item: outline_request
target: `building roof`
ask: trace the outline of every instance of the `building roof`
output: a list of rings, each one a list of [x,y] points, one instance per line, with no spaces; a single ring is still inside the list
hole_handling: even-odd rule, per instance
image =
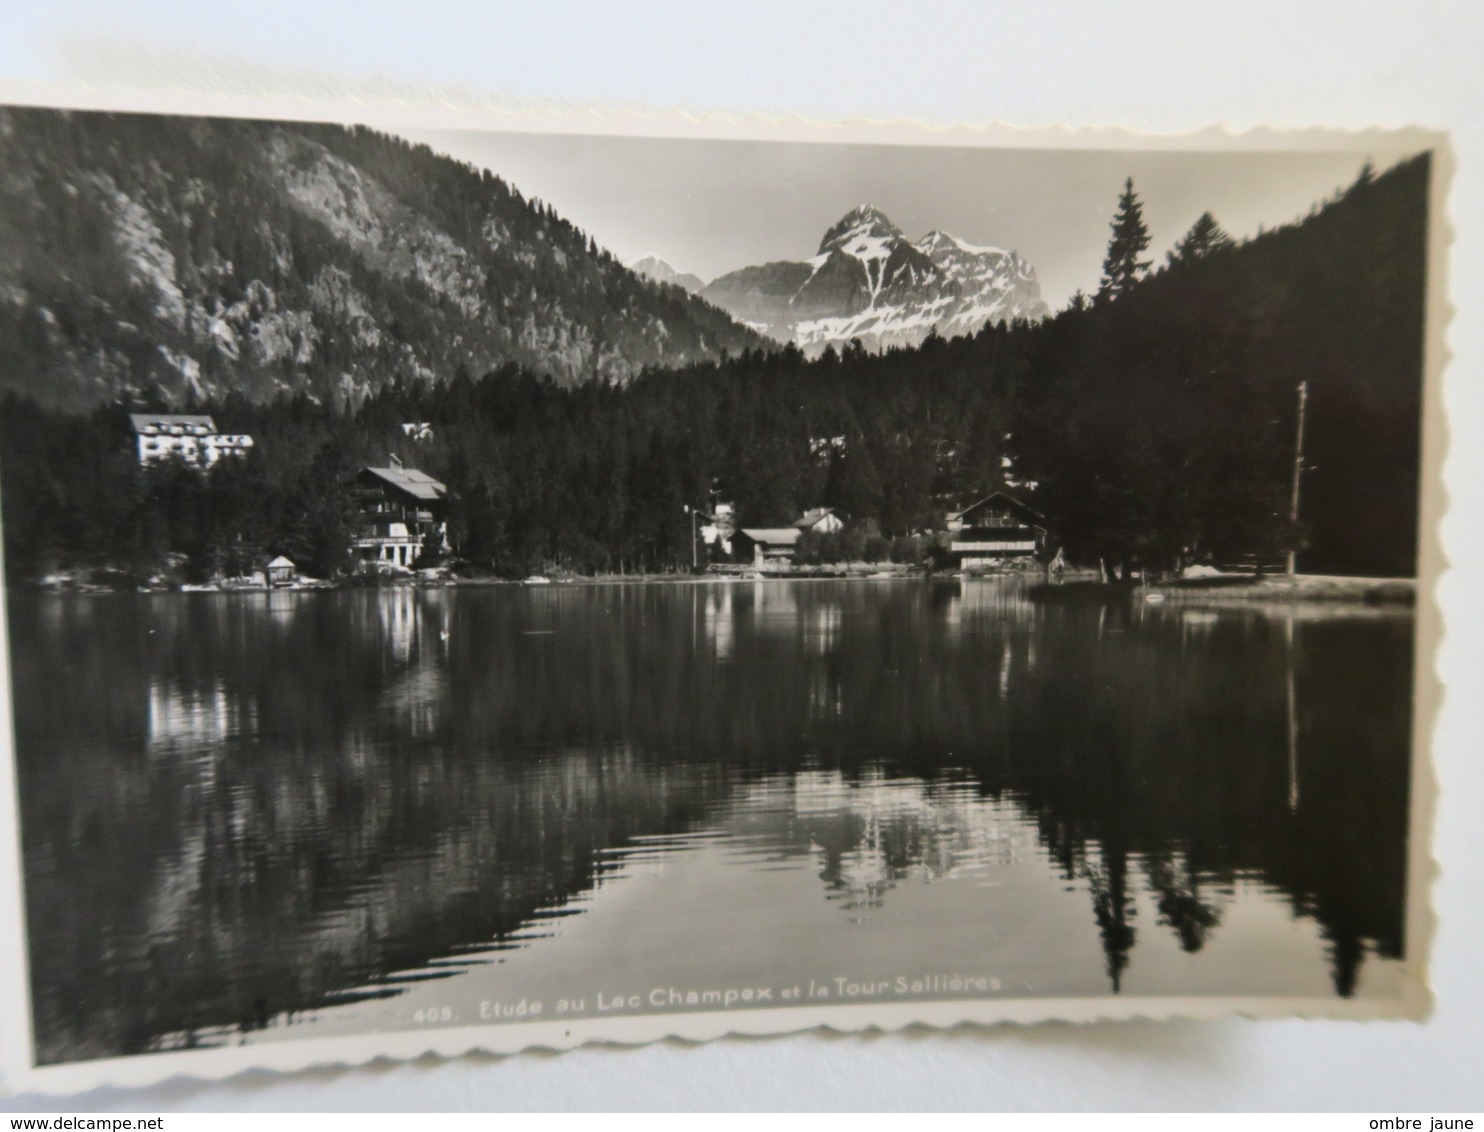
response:
[[[826,517],[834,513],[835,509],[831,508],[814,508],[804,512],[801,518],[792,525],[802,531],[811,529]]]
[[[369,474],[415,498],[430,501],[438,501],[446,498],[447,490],[445,485],[418,469],[399,467],[368,467],[363,469],[362,475]]]
[[[174,427],[204,428],[208,433],[215,433],[216,429],[212,417],[208,415],[181,414],[130,413],[131,424],[136,433],[154,433]]]
[[[284,556],[280,555],[272,560],[267,565],[269,569],[280,568],[294,568],[296,563]]]
[[[740,533],[744,536],[759,544],[772,545],[795,545],[801,537],[803,532],[796,527],[785,528],[745,528]]]
[[[1005,491],[998,490],[980,499],[959,511],[949,513],[947,519],[959,519],[973,511],[985,505],[998,500],[1016,512],[1036,520],[1044,520],[1044,516]]]

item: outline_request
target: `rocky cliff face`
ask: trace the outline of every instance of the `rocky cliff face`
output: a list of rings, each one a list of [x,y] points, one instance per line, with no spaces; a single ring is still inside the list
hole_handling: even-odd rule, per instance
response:
[[[815,255],[806,261],[773,263],[741,269],[716,279],[700,294],[752,328],[780,341],[793,341],[811,353],[859,339],[869,348],[919,344],[933,329],[945,337],[978,331],[986,322],[1039,318],[1048,314],[1032,267],[1013,251],[975,245],[937,230],[913,243],[878,209],[862,204],[827,230]]]
[[[489,174],[372,131],[326,126],[0,108],[0,387],[73,408],[155,388],[172,401],[236,391],[258,400],[289,392],[349,402],[396,379],[444,380],[463,372],[477,376],[510,361],[544,372],[561,383],[624,382],[648,365],[679,365],[758,345],[762,340],[701,299],[637,276],[550,209]]]

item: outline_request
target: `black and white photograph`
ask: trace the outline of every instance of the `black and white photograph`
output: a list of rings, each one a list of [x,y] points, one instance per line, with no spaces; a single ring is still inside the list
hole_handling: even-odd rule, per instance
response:
[[[0,106],[0,486],[22,969],[12,974],[28,1028],[25,1082],[94,1083],[419,1053],[904,1024],[1236,1015],[1420,1018],[1428,1009],[1429,584],[1435,570],[1427,421],[1440,361],[1439,191],[1449,163],[1441,135],[1415,130],[1245,138],[930,137],[910,130],[642,132],[255,118]]]

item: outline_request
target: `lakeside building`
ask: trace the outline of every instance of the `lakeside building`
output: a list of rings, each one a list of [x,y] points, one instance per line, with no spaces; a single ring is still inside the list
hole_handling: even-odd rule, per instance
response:
[[[1047,546],[1048,532],[1041,514],[1006,492],[996,491],[963,509],[946,515],[946,527],[951,537],[948,556],[961,569],[985,568],[1032,562]]]
[[[360,510],[360,524],[353,544],[355,552],[362,560],[408,569],[427,551],[443,552],[448,549],[446,534],[447,487],[420,470],[395,465],[387,467],[365,467],[356,477],[357,500]]]
[[[788,528],[746,528],[736,532],[732,539],[732,554],[735,559],[744,560],[751,559],[755,567],[760,569],[767,563],[791,562],[795,557],[800,540],[806,534],[833,534],[843,530],[845,524],[840,515],[832,508],[815,508],[807,511]]]
[[[708,548],[709,552],[729,556],[732,552],[732,539],[736,533],[734,504],[726,502],[715,503],[711,513],[699,510],[696,513],[699,519],[698,535],[702,545]]]
[[[254,445],[253,437],[243,434],[226,434],[218,432],[212,417],[207,415],[130,413],[130,421],[135,434],[138,462],[143,466],[174,458],[201,469],[208,469],[223,458],[244,456]]]
[[[294,584],[297,579],[297,571],[296,564],[290,559],[285,556],[279,555],[267,563],[265,570],[267,582],[270,587],[287,586]]]
[[[815,508],[807,511],[792,525],[801,532],[821,534],[836,533],[842,530],[845,524],[840,515],[832,508]]]
[[[766,563],[786,563],[792,561],[803,532],[796,527],[782,528],[745,528],[738,531],[732,539],[733,555],[739,560],[746,560],[750,558],[755,568],[762,569]]]

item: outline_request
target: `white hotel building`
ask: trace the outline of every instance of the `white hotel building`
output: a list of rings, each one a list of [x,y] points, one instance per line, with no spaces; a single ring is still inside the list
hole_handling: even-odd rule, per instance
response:
[[[212,417],[206,415],[133,413],[130,418],[136,436],[138,460],[141,466],[177,457],[193,467],[208,469],[222,458],[245,455],[254,445],[250,435],[218,433]]]

